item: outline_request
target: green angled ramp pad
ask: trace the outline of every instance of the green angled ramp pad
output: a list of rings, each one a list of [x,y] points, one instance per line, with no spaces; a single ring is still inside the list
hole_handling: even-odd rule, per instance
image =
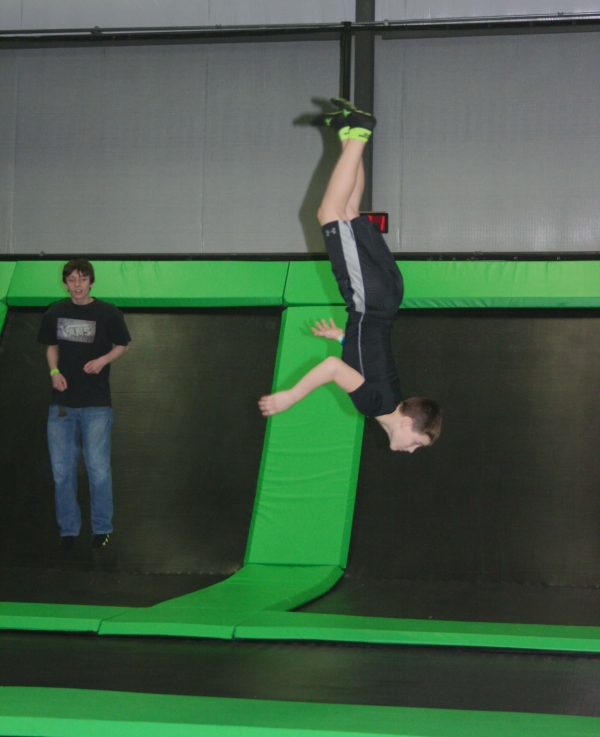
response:
[[[7,308],[6,303],[8,295],[8,292],[16,265],[14,262],[0,262],[0,331],[1,333],[7,314]]]
[[[16,262],[0,262],[0,303],[6,303],[7,298],[10,285],[12,280],[16,265]]]
[[[246,562],[288,565],[345,565],[348,551],[364,420],[356,411],[347,395],[333,384],[320,388],[286,412],[269,418]],[[317,319],[333,316],[341,325],[345,324],[345,313],[342,308],[318,307],[290,307],[285,311],[275,373],[274,390],[289,388],[307,371],[329,355],[340,355],[342,349],[336,342],[314,337],[310,329]]]
[[[404,276],[405,292],[402,308],[410,308],[587,307],[600,307],[600,261],[505,262],[501,261],[399,261],[398,265]],[[293,262],[290,266],[284,300],[288,305],[339,304],[341,300],[328,262]]]
[[[58,631],[83,632],[98,632],[102,619],[127,612],[127,608],[121,607],[74,605],[0,602],[0,629],[21,630]]]
[[[343,305],[344,303],[332,272],[330,261],[321,261],[290,262],[284,298],[285,304],[290,306],[313,305]]]
[[[534,625],[402,619],[274,611],[258,613],[238,626],[234,637],[241,639],[259,639],[331,641],[388,644],[502,648],[600,653],[600,627]]]
[[[93,261],[96,278],[93,295],[123,307],[216,307],[239,306],[270,306],[282,304],[288,266],[287,262],[194,261]],[[15,306],[46,306],[68,295],[62,282],[62,268],[65,261],[26,261],[16,265],[8,296],[8,304]]]
[[[4,734],[29,736],[35,734],[51,737],[203,737],[248,737],[268,734],[272,737],[362,737],[387,735],[398,737],[542,737],[595,737],[600,731],[600,719],[591,717],[505,712],[490,712],[416,708],[252,700],[88,690],[0,687],[0,730]]]
[[[281,610],[292,609],[325,593],[340,579],[343,573],[338,566],[281,566],[247,565],[228,579],[211,587],[146,608],[130,609],[125,613],[103,621],[99,630],[100,635],[161,635],[229,639],[233,637],[236,625],[256,613],[266,609]]]

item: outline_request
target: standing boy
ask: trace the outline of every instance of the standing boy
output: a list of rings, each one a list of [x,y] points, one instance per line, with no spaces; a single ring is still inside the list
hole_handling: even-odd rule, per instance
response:
[[[337,327],[332,319],[318,321],[312,331],[317,336],[336,340],[343,344],[342,359],[329,357],[312,369],[293,388],[260,398],[259,405],[264,417],[286,410],[318,387],[332,381],[348,393],[358,411],[377,420],[388,436],[391,450],[410,452],[433,443],[441,432],[441,414],[438,404],[432,399],[416,397],[401,401],[400,386],[391,348],[390,330],[403,296],[402,276],[381,234],[359,210],[364,187],[363,150],[376,124],[374,116],[358,110],[346,100],[336,97],[333,101],[339,111],[318,116],[313,124],[336,129],[342,145],[341,153],[332,173],[318,213],[334,275],[347,306],[348,319],[345,331]]]
[[[110,364],[126,352],[131,339],[125,323],[123,313],[112,304],[91,297],[90,292],[95,279],[93,266],[86,259],[76,258],[64,265],[62,278],[70,297],[52,305],[44,315],[37,340],[47,346],[46,354],[52,383],[52,395],[47,427],[49,448],[55,487],[55,507],[63,551],[72,549],[81,527],[81,514],[77,499],[77,462],[82,448],[89,479],[91,508],[92,544],[96,549],[105,546],[112,531],[113,503],[112,499],[111,448],[111,429],[113,421],[109,380]]]

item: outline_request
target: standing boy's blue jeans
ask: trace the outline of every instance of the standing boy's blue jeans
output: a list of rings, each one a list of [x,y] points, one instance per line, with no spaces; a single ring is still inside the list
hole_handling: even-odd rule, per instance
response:
[[[111,407],[60,408],[51,404],[47,425],[48,441],[55,487],[55,499],[56,515],[61,537],[78,535],[81,528],[81,513],[77,500],[77,466],[79,455],[82,448],[89,480],[91,507],[91,524],[93,534],[107,534],[112,532],[113,504],[112,500],[111,447],[111,428],[114,419]],[[59,416],[59,410],[66,414]]]

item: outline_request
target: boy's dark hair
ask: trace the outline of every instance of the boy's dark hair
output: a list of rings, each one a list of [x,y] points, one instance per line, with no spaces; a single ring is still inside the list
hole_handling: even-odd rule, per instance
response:
[[[440,407],[436,401],[425,397],[413,397],[400,402],[399,409],[402,415],[409,417],[413,420],[413,430],[420,434],[428,436],[432,445],[441,433],[442,419],[442,415]]]
[[[65,264],[62,274],[63,283],[66,283],[67,277],[77,270],[82,276],[90,276],[90,284],[94,284],[95,278],[94,269],[91,263],[87,259],[81,258],[74,258]]]

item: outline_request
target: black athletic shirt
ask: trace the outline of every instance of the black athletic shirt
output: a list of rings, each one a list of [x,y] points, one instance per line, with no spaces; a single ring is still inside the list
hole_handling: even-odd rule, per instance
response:
[[[83,371],[85,364],[110,352],[114,345],[127,345],[131,340],[122,312],[110,303],[97,299],[86,305],[77,305],[69,298],[52,305],[44,314],[38,336],[38,342],[47,345],[57,345],[59,356],[58,366],[67,381],[67,389],[63,392],[52,389],[51,404],[66,406],[74,408],[104,406],[111,406],[111,398],[109,380],[110,364],[106,365],[99,374],[88,374]]]
[[[394,320],[394,316],[369,313],[360,320],[360,315],[355,312],[350,312],[346,326],[346,337],[342,353],[342,360],[364,376],[365,382],[349,396],[357,410],[366,416],[376,417],[394,412],[402,398],[400,383],[391,347],[390,333]]]

